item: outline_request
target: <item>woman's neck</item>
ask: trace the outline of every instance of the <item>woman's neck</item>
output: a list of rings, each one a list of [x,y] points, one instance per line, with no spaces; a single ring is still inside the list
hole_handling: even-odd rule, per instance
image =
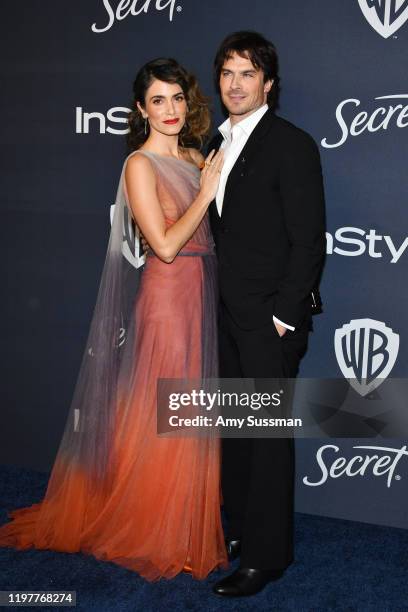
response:
[[[166,136],[156,132],[152,132],[149,136],[141,148],[142,148],[157,154],[170,157],[180,158],[180,153],[179,140],[178,135],[170,136]]]

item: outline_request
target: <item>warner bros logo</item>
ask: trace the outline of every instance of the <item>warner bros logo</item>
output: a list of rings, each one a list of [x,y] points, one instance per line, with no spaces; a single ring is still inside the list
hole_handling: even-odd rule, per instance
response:
[[[349,383],[361,396],[365,396],[379,386],[390,373],[396,361],[399,348],[399,335],[393,331],[382,322],[366,318],[352,320],[335,331],[335,336],[334,340],[336,357],[340,368],[345,378],[349,379]]]
[[[365,17],[371,26],[384,38],[388,38],[404,25],[408,18],[408,0],[358,0],[361,9]]]
[[[123,233],[122,254],[134,268],[138,268],[145,264],[146,258],[142,245],[141,240],[140,230],[133,222],[127,207],[125,205],[123,212]],[[112,226],[116,204],[110,206],[110,221]]]

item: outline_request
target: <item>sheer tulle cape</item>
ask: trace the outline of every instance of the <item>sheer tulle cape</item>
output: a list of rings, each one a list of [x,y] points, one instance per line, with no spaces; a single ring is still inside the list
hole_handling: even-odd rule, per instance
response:
[[[171,578],[188,565],[196,578],[203,578],[216,566],[226,566],[226,555],[220,518],[219,465],[219,440],[212,438],[165,438],[156,436],[156,378],[204,378],[217,376],[215,256],[207,217],[171,265],[152,255],[147,257],[144,265],[136,268],[139,259],[124,189],[125,160],[117,194],[110,238],[96,304],[77,382],[64,433],[52,471],[45,497],[41,503],[11,512],[12,521],[0,528],[0,544],[22,549],[32,547],[71,552],[81,551],[135,570],[148,579]],[[150,160],[156,174],[158,194],[168,225],[177,220],[194,198],[199,186],[199,170],[187,162],[143,152]]]

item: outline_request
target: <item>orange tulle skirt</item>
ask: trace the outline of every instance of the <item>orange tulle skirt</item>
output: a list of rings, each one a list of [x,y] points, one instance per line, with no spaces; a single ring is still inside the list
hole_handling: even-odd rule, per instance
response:
[[[146,266],[135,306],[137,356],[132,374],[119,402],[106,477],[103,482],[93,482],[85,466],[59,452],[52,471],[46,495],[43,502],[10,512],[11,521],[0,528],[0,545],[21,549],[34,548],[70,552],[82,552],[133,570],[149,580],[173,577],[185,569],[198,579],[204,579],[214,568],[228,566],[220,515],[220,445],[218,439],[200,437],[158,437],[156,431],[156,382],[158,378],[193,378],[200,374],[202,345],[203,265],[200,257],[178,257],[170,266],[151,256]]]

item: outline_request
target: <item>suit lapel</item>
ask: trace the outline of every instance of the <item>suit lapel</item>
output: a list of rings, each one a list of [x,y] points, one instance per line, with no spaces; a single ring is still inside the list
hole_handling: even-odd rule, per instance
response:
[[[218,135],[214,136],[209,145],[207,151],[207,155],[214,149],[217,153],[223,141],[221,134],[216,134]],[[219,215],[216,203],[216,198],[211,203],[209,209],[211,216],[212,214],[213,221],[219,221],[221,217]]]
[[[260,120],[249,137],[230,172],[227,181],[225,189],[222,214],[224,215],[225,209],[232,197],[233,191],[240,184],[240,179],[244,177],[251,165],[253,159],[259,149],[261,143],[268,133],[272,126],[275,120],[275,115],[272,110],[268,110]]]
[[[223,138],[221,134],[216,134],[212,139],[207,149],[207,155],[211,152],[214,148],[217,153],[222,143]]]

